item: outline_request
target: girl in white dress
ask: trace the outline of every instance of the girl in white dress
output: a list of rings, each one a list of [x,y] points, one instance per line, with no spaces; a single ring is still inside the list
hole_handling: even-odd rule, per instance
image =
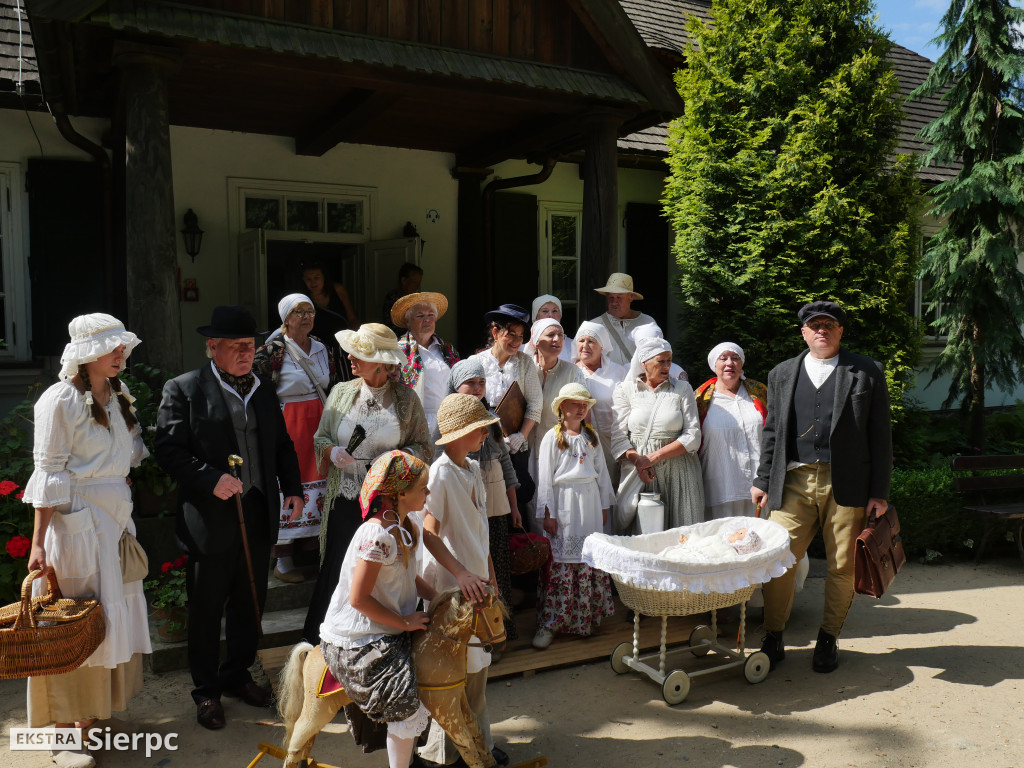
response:
[[[145,600],[141,580],[123,583],[118,545],[123,530],[135,535],[128,472],[147,456],[129,392],[117,376],[139,339],[114,317],[99,313],[76,317],[69,325],[71,340],[62,354],[61,381],[48,388],[35,405],[34,469],[22,499],[36,508],[29,570],[53,568],[65,597],[95,597],[102,603],[106,633],[103,642],[78,670],[60,675],[28,678],[28,725],[89,728],[97,719],[109,719],[112,712],[126,710],[128,699],[142,688],[142,654],[151,652]],[[88,768],[96,763],[85,749],[53,753],[54,761],[63,768]],[[34,593],[42,593],[45,580],[35,580]]]
[[[593,569],[581,561],[584,540],[591,533],[601,532],[614,497],[599,439],[591,426],[585,422],[588,411],[596,402],[584,385],[573,383],[563,386],[551,407],[558,418],[558,424],[544,435],[539,451],[537,517],[543,521],[543,529],[551,544],[553,562],[548,575],[538,586],[538,630],[533,641],[533,646],[542,649],[550,645],[556,631],[585,636],[590,635],[604,617],[614,613],[610,579],[606,573]]]

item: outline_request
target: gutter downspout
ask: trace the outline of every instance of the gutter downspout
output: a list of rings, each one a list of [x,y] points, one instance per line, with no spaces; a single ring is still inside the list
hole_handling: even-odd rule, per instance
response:
[[[493,306],[493,241],[492,237],[494,209],[494,196],[497,191],[513,188],[540,184],[547,180],[553,171],[558,159],[554,157],[548,157],[544,160],[542,170],[535,174],[494,180],[487,184],[482,193],[483,219],[483,244],[485,289],[487,300],[487,306]]]

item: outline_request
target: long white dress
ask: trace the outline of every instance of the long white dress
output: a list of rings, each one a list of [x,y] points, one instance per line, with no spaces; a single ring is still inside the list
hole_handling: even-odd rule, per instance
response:
[[[754,510],[750,497],[750,488],[755,477],[760,455],[760,445],[764,419],[745,388],[741,386],[734,397],[715,390],[701,427],[702,439],[699,454],[703,469],[705,503],[711,518],[752,515]]]
[[[95,422],[85,398],[72,384],[61,382],[50,387],[35,405],[34,471],[26,486],[23,501],[37,508],[56,507],[44,539],[47,563],[55,570],[60,588],[64,596],[97,597],[103,605],[106,638],[78,670],[64,675],[28,678],[28,716],[30,727],[95,718],[108,719],[113,711],[125,710],[130,697],[142,688],[141,654],[152,652],[142,580],[122,584],[118,546],[123,529],[135,535],[130,487],[125,482],[130,469],[148,456],[137,425],[129,432],[116,396],[112,396],[107,408],[110,429]],[[45,590],[44,580],[35,580],[34,593],[39,594]]]
[[[611,450],[613,429],[615,424],[613,405],[614,388],[627,376],[627,369],[609,361],[602,360],[602,367],[592,373],[584,368],[580,368],[585,378],[585,385],[597,402],[591,409],[588,419],[598,434],[613,489],[618,487],[620,476],[619,465]],[[604,533],[614,533],[611,529],[611,515],[609,515],[609,524],[605,529]]]
[[[552,428],[544,436],[539,448],[537,518],[543,520],[546,511],[557,523],[557,534],[545,533],[551,544],[553,563],[547,575],[538,585],[538,625],[554,632],[564,632],[586,636],[592,633],[604,617],[614,613],[610,579],[606,573],[593,569],[582,561],[583,542],[590,534],[603,532],[602,510],[608,509],[615,498],[600,445],[594,445],[586,434],[566,435],[567,448],[558,448],[556,431]]]

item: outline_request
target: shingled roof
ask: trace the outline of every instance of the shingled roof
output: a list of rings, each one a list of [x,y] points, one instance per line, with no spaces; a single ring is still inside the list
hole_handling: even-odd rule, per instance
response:
[[[41,91],[34,47],[24,6],[25,0],[0,0],[0,102],[17,99],[19,92],[35,97],[33,101],[38,102]]]
[[[620,0],[621,4],[648,46],[676,57],[682,57],[690,39],[686,26],[689,17],[694,14],[706,22],[711,22],[711,0]],[[915,154],[923,157],[931,146],[917,138],[918,131],[943,113],[945,106],[938,96],[906,102],[898,149],[901,154]],[[925,80],[933,62],[922,56],[894,43],[889,58],[895,69],[900,85],[900,92],[904,99]],[[619,139],[620,152],[637,155],[667,156],[668,126],[666,122]],[[955,177],[960,165],[929,165],[919,170],[918,176],[927,183],[937,183]]]

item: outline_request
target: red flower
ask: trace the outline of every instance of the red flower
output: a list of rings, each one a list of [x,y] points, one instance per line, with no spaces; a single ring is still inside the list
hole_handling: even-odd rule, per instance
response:
[[[19,488],[18,484],[14,483],[15,482],[8,480],[0,482],[0,495],[5,496],[10,494]]]
[[[31,540],[24,536],[18,535],[8,540],[6,544],[6,550],[12,558],[21,558],[27,556],[31,548]]]
[[[163,573],[167,573],[171,570],[172,566],[172,562],[166,562],[162,564],[161,568],[161,572]]]
[[[15,495],[15,499],[22,500],[24,495],[25,490],[21,490]]]
[[[185,565],[187,560],[187,556],[183,554],[178,558],[174,562],[173,567],[177,568],[181,567]]]

